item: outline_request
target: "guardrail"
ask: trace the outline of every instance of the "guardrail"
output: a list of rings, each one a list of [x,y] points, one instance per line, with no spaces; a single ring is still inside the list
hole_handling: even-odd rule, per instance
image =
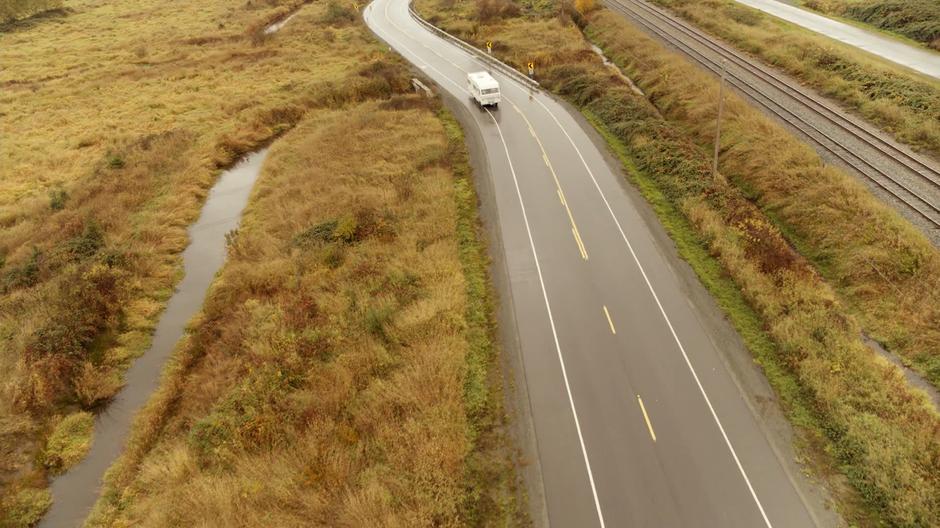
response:
[[[412,78],[411,82],[415,90],[415,92],[422,91],[425,93],[426,97],[430,98],[434,96],[430,88],[428,87],[417,78]]]
[[[472,45],[438,28],[423,18],[414,10],[411,2],[409,0],[408,9],[409,13],[414,20],[432,32],[452,42],[459,47],[508,76],[534,89],[540,89],[540,84],[536,81],[520,72],[511,66],[495,58]]]

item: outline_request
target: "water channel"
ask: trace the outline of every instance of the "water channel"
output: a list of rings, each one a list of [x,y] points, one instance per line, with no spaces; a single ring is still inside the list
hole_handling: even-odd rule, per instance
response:
[[[63,528],[80,526],[98,498],[104,473],[123,451],[134,417],[158,387],[163,367],[182,336],[188,323],[201,307],[210,284],[225,260],[225,234],[236,228],[267,153],[266,148],[247,156],[221,175],[210,191],[197,221],[189,228],[190,244],[182,254],[184,275],[159,319],[150,348],[132,364],[126,375],[124,387],[96,418],[90,451],[82,461],[64,474],[55,478],[51,484],[53,504],[38,526],[45,528]]]

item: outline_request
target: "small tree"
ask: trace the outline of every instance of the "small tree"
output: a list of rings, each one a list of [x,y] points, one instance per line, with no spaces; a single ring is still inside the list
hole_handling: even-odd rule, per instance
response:
[[[581,15],[585,15],[596,8],[596,0],[575,0],[575,8]]]

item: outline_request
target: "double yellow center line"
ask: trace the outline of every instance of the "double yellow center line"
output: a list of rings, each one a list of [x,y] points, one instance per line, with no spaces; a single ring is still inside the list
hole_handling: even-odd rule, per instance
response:
[[[514,109],[523,119],[526,123],[530,133],[537,143],[542,153],[542,157],[545,164],[548,168],[554,180],[559,198],[561,203],[565,209],[570,223],[572,227],[571,231],[581,256],[585,260],[589,259],[588,253],[560,184],[558,177],[534,128],[520,108],[513,103],[510,102]]]
[[[542,144],[531,123],[518,106],[510,102],[515,111],[521,116],[526,123],[532,136],[536,141],[542,153],[543,160],[552,175],[556,188],[559,199],[566,212],[570,223],[573,236],[581,256],[584,260],[588,260],[588,254],[584,243],[555,171]],[[642,413],[650,435],[654,443],[657,439],[648,413],[640,395],[638,393],[637,401]],[[603,304],[603,310],[610,328],[612,334],[616,335],[616,329],[607,306]]]

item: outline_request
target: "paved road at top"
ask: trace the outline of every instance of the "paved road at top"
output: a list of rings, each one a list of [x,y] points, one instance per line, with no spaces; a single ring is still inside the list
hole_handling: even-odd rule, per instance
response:
[[[498,110],[479,110],[465,91],[467,72],[486,69],[479,60],[426,30],[408,15],[407,0],[375,0],[364,12],[366,22],[382,38],[467,107],[481,135],[488,162],[510,290],[502,295],[513,307],[545,491],[548,519],[556,527],[805,527],[817,524],[794,482],[804,482],[778,456],[746,402],[676,273],[628,196],[620,171],[611,167],[575,118],[558,102],[494,71],[504,94]]]
[[[881,35],[874,31],[862,29],[776,0],[736,0],[739,2],[824,35],[856,47],[930,76],[940,79],[940,53],[921,48]]]

